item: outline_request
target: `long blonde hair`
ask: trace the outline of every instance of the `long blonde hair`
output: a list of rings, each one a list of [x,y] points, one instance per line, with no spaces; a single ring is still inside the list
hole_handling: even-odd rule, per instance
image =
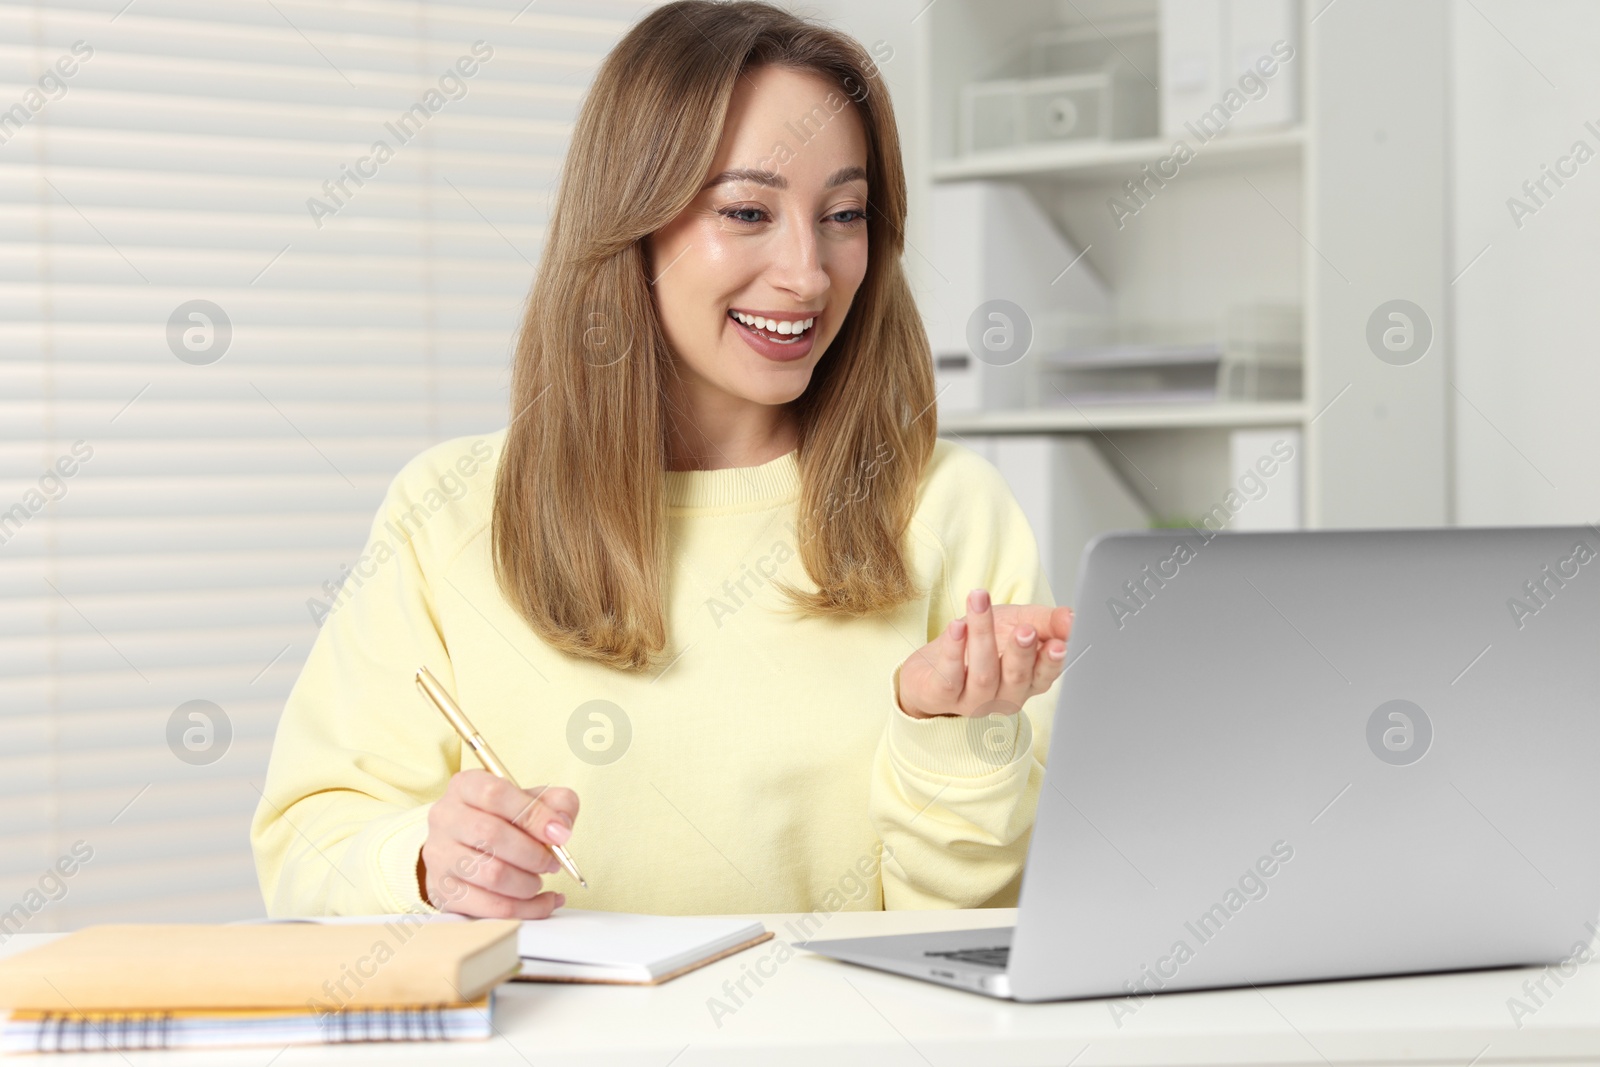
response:
[[[714,161],[735,82],[747,70],[770,64],[815,73],[841,88],[861,119],[868,145],[868,266],[850,311],[802,395],[790,405],[799,425],[798,459],[802,485],[797,529],[800,557],[817,590],[779,587],[802,614],[853,618],[884,612],[920,594],[901,548],[936,432],[930,347],[901,264],[907,195],[898,134],[886,90],[866,50],[849,37],[763,3],[680,0],[653,11],[630,30],[606,58],[581,108],[549,219],[541,265],[527,304],[514,356],[510,424],[496,481],[492,532],[496,574],[503,592],[544,642],[563,652],[634,672],[654,668],[668,644],[662,593],[668,558],[665,494],[670,394],[677,371],[652,300],[644,238],[673,221],[697,195]]]

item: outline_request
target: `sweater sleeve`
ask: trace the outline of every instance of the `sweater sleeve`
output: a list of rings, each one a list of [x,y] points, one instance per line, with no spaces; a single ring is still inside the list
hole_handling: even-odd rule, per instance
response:
[[[1012,716],[913,718],[899,709],[897,666],[888,684],[887,724],[875,754],[868,812],[885,846],[882,876],[885,909],[1015,906],[1041,784],[1060,679]],[[925,641],[932,641],[953,619],[967,614],[965,600],[971,588],[989,589],[993,604],[1054,604],[1032,530],[999,470],[976,454],[958,448],[960,459],[930,491],[953,499],[926,508],[945,563],[930,595]]]
[[[284,708],[250,834],[259,878],[269,916],[366,914],[431,911],[418,889],[416,867],[431,805],[460,766],[461,744],[444,719],[424,701],[413,682],[417,667],[425,665],[451,690],[456,686],[450,659],[440,633],[434,598],[416,547],[434,530],[417,528],[416,517],[430,514],[418,458],[391,483],[362,553],[332,601],[310,601],[314,615],[324,611],[319,634]],[[448,526],[442,516],[427,521]]]

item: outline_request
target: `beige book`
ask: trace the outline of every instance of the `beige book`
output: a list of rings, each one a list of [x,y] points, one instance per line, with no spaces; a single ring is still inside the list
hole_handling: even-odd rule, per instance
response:
[[[110,925],[91,927],[0,961],[0,1006],[21,1010],[68,1012],[294,1007],[325,1013],[355,1007],[389,1007],[457,1004],[475,999],[521,969],[517,937],[520,924],[512,919],[430,924],[417,916],[401,916],[383,923],[260,925]]]

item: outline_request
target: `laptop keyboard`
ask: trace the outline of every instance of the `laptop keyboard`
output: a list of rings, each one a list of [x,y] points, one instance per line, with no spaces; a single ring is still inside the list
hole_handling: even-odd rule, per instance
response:
[[[958,962],[966,963],[1003,970],[1007,968],[1009,955],[1009,945],[995,947],[945,951],[926,951],[925,956],[943,958]]]

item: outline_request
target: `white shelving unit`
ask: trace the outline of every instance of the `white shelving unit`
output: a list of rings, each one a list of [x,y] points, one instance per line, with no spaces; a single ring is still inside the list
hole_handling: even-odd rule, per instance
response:
[[[1157,0],[940,0],[918,19],[925,106],[913,142],[922,154],[908,172],[927,185],[980,178],[1016,181],[1033,195],[1114,291],[1118,324],[1214,321],[1230,304],[1293,303],[1303,310],[1304,393],[1300,402],[1070,407],[940,414],[941,432],[954,436],[998,434],[1087,434],[1158,520],[1204,514],[1230,487],[1226,437],[1233,428],[1282,426],[1300,431],[1303,450],[1303,519],[1307,526],[1434,525],[1447,521],[1445,418],[1447,337],[1437,337],[1429,359],[1401,368],[1379,361],[1366,345],[1366,319],[1384,301],[1401,297],[1436,310],[1435,329],[1444,332],[1445,269],[1443,176],[1444,16],[1437,6],[1345,0],[1331,13],[1317,0],[1303,4],[1294,73],[1299,79],[1299,124],[1260,132],[1230,131],[1208,142],[1131,217],[1116,218],[1107,202],[1147,164],[1172,154],[1174,136],[1009,150],[968,157],[959,153],[959,91],[970,81],[1013,74],[1017,56],[1037,30],[1157,18]],[[910,257],[915,284],[935,293],[940,283]]]
[[[1142,139],[988,152],[978,157],[944,159],[933,163],[932,173],[935,181],[953,181],[980,178],[1020,178],[1050,174],[1062,181],[1094,181],[1109,178],[1120,181],[1134,175],[1142,163],[1154,163],[1171,152],[1171,139],[1146,138]],[[1196,156],[1194,163],[1184,168],[1186,173],[1222,168],[1297,163],[1305,140],[1303,130],[1297,127],[1268,133],[1245,133],[1217,140]]]
[[[1025,433],[1094,433],[1112,430],[1207,429],[1301,424],[1306,418],[1303,402],[1284,402],[1138,405],[1088,405],[1005,411],[959,412],[940,417],[941,432],[960,434]]]

